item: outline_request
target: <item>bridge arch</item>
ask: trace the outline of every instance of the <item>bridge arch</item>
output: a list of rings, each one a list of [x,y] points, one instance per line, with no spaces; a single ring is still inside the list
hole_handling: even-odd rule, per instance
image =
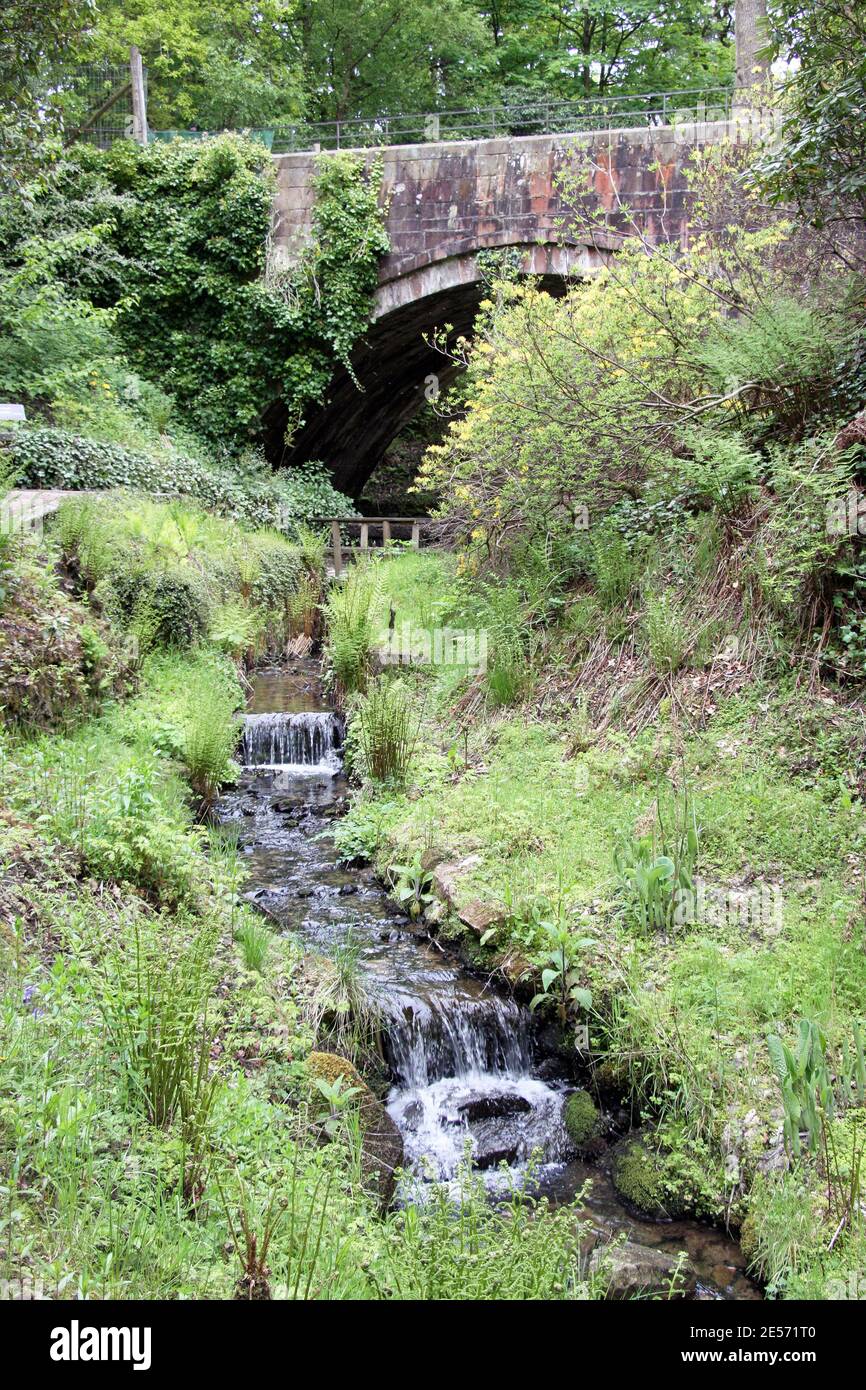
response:
[[[525,269],[553,293],[597,270],[636,227],[649,242],[686,242],[690,195],[684,168],[696,147],[739,133],[726,122],[624,130],[412,145],[361,152],[370,162],[376,153],[383,162],[382,193],[391,251],[382,259],[371,325],[353,356],[353,370],[363,389],[359,391],[349,371],[337,371],[322,406],[312,412],[287,453],[284,447],[286,408],[278,401],[264,415],[272,461],[287,464],[317,458],[327,464],[338,487],[356,498],[392,440],[423,403],[426,378],[433,372],[445,386],[454,369],[424,338],[449,322],[457,335],[470,333],[483,289],[477,253],[485,249],[518,248],[524,255]],[[317,152],[277,156],[277,193],[274,206],[271,255],[279,267],[296,259],[311,231]],[[585,175],[587,204],[603,217],[590,245],[562,234],[569,212],[559,176],[568,168]]]

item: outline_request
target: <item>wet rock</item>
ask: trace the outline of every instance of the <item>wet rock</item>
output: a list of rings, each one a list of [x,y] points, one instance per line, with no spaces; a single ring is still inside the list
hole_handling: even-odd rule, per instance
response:
[[[314,890],[310,887],[303,887],[296,890],[295,896],[299,899],[308,899],[313,896]]]
[[[459,1115],[469,1123],[492,1118],[503,1118],[531,1111],[532,1107],[529,1101],[523,1097],[515,1094],[494,1094],[469,1098],[457,1107]]]
[[[696,1286],[695,1272],[689,1261],[681,1262],[672,1254],[631,1242],[618,1246],[601,1246],[594,1250],[589,1261],[589,1272],[600,1276],[607,1284],[606,1298],[611,1299],[627,1299],[639,1296],[682,1299],[693,1296]]]
[[[378,1199],[382,1210],[386,1209],[392,1200],[395,1184],[395,1170],[403,1164],[403,1139],[400,1131],[380,1100],[376,1098],[351,1061],[334,1053],[312,1052],[307,1059],[307,1067],[311,1078],[321,1078],[331,1085],[341,1077],[345,1087],[357,1087],[360,1093],[358,1101],[361,1136],[361,1168],[365,1185]]]
[[[479,900],[474,900],[458,910],[458,915],[460,920],[480,937],[490,929],[495,929],[503,923],[503,909],[497,906],[486,904]]]
[[[544,1057],[535,1068],[533,1074],[538,1079],[547,1083],[554,1081],[562,1080],[562,1066],[558,1059],[554,1057]]]
[[[517,1143],[510,1143],[501,1137],[480,1139],[473,1151],[473,1163],[480,1170],[485,1170],[496,1167],[501,1163],[512,1165],[519,1161],[519,1147]]]
[[[532,977],[534,968],[528,960],[515,951],[510,951],[496,960],[496,967],[512,987],[522,984]]]
[[[431,872],[434,870],[447,859],[447,853],[440,849],[429,847],[422,852],[420,863],[422,869],[426,872]]]
[[[338,891],[339,895],[344,897],[353,895],[358,892],[358,888],[356,884],[350,883],[345,883],[340,886]]]

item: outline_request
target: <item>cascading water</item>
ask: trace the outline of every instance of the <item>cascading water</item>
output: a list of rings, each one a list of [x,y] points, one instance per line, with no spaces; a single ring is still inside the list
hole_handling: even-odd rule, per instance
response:
[[[270,713],[248,714],[245,719],[241,752],[243,764],[247,767],[293,769],[300,771],[337,771],[341,765],[338,750],[341,742],[342,728],[338,717],[331,712],[309,711],[297,713]]]
[[[475,1166],[483,1171],[491,1187],[503,1180],[499,1165],[508,1164],[507,1182],[535,1155],[544,1163],[563,1160],[572,1152],[562,1119],[565,1092],[531,1076],[534,1068],[528,1015],[517,1003],[486,992],[454,971],[444,970],[441,978],[409,997],[392,992],[379,998],[387,1024],[387,1053],[395,1083],[388,1100],[388,1110],[403,1134],[408,1169],[418,1177],[453,1179],[469,1150]]]
[[[367,870],[341,868],[331,839],[323,834],[347,789],[340,774],[341,720],[320,706],[315,669],[310,664],[289,677],[278,671],[256,677],[240,756],[246,766],[236,790],[220,799],[220,819],[234,824],[250,871],[249,893],[277,924],[300,935],[309,950],[329,956],[352,940],[364,986],[383,1014],[387,1058],[393,1081],[387,1108],[402,1132],[408,1181],[403,1196],[411,1201],[427,1177],[454,1179],[468,1146],[491,1191],[499,1187],[505,1162],[505,1182],[522,1181],[533,1152],[541,1153],[543,1191],[568,1202],[588,1178],[593,1188],[587,1204],[591,1217],[612,1233],[621,1232],[674,1253],[686,1247],[712,1296],[752,1297],[742,1273],[743,1259],[730,1239],[692,1223],[671,1223],[660,1237],[659,1228],[639,1227],[617,1200],[604,1167],[574,1159],[563,1125],[563,1108],[570,1088],[542,1080],[535,1066],[528,1011],[498,996],[411,930]]]

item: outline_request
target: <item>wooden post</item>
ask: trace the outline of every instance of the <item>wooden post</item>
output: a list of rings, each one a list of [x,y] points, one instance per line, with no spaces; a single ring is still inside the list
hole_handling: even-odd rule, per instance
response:
[[[360,547],[362,551],[367,551],[369,544],[369,532],[368,523],[365,521],[361,523],[360,530]]]
[[[140,51],[134,44],[130,49],[130,66],[133,114],[133,138],[141,145],[148,145],[148,135],[143,65]]]
[[[332,543],[334,564],[334,569],[335,577],[338,578],[342,575],[343,563],[341,541],[340,522],[335,520],[331,524]]]
[[[391,543],[391,524],[389,520],[383,520],[382,524],[383,530],[383,549],[389,547]]]
[[[420,523],[416,521],[412,523],[411,541],[412,547],[417,550],[420,548]]]

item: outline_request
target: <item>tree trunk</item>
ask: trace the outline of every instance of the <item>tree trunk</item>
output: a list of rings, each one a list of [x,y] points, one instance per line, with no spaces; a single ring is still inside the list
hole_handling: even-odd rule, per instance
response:
[[[735,9],[736,71],[736,83],[738,88],[750,88],[766,76],[768,66],[766,60],[759,59],[758,54],[767,42],[766,26],[767,0],[736,0]]]

